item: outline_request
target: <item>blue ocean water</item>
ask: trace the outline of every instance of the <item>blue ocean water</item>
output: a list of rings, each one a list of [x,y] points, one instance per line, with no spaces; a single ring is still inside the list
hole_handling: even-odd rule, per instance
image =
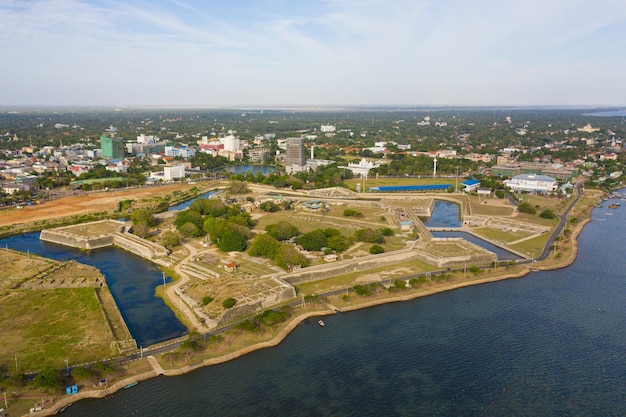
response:
[[[314,320],[303,323],[277,347],[254,352],[231,362],[201,369],[179,377],[157,377],[104,399],[79,401],[65,412],[67,416],[200,416],[213,415],[246,416],[626,416],[626,262],[623,249],[626,245],[626,208],[622,207],[607,217],[605,208],[596,209],[579,239],[579,256],[572,266],[556,271],[532,273],[526,277],[460,289],[406,302],[396,303],[325,317],[326,327],[320,328]]]

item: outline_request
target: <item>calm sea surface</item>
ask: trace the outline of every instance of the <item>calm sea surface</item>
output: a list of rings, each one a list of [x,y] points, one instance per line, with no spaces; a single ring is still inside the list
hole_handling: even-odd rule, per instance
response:
[[[532,273],[526,277],[461,289],[424,298],[325,317],[326,327],[321,329],[314,320],[302,324],[277,347],[258,351],[225,364],[200,369],[180,377],[158,377],[117,393],[107,399],[79,401],[66,411],[65,416],[512,416],[625,416],[626,409],[626,206],[615,210],[599,207],[579,238],[580,256],[571,267],[557,271]]]

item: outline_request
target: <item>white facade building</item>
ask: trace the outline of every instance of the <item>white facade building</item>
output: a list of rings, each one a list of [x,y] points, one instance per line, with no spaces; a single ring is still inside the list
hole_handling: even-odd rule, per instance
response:
[[[184,178],[185,176],[185,167],[182,163],[178,165],[168,166],[164,167],[164,180],[168,181],[172,181],[176,179]]]
[[[331,133],[336,131],[336,127],[333,125],[321,125],[321,127],[320,129],[322,133]]]
[[[375,164],[370,161],[368,161],[363,157],[359,163],[348,163],[348,169],[355,175],[359,175],[362,177],[367,178],[370,170],[374,168],[378,168],[381,164]]]
[[[232,152],[238,151],[241,149],[240,146],[240,140],[233,135],[229,135],[220,139],[220,142],[224,144],[224,150]]]
[[[527,174],[523,174],[512,177],[512,179],[503,181],[506,187],[510,187],[513,191],[518,192],[526,191],[527,192],[539,194],[544,194],[556,191],[557,185],[555,178],[543,175]]]

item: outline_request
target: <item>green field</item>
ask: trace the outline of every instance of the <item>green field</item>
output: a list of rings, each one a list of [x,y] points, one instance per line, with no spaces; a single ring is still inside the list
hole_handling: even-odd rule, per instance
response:
[[[480,228],[473,228],[472,231],[478,235],[482,236],[488,239],[498,242],[513,242],[518,240],[532,235],[534,233],[520,230],[514,232],[509,230],[510,231],[505,231],[500,229],[485,227]]]
[[[109,291],[91,288],[75,288],[71,289],[29,290],[12,291],[0,298],[0,322],[4,324],[0,327],[0,365],[14,372],[17,358],[19,372],[38,370],[49,364],[62,368],[66,359],[72,364],[98,360],[116,353],[112,350],[114,338],[104,316],[96,291]]]

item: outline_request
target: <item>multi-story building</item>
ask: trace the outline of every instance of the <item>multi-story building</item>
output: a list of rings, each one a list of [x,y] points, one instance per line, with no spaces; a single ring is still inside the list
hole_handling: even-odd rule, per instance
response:
[[[270,148],[258,146],[253,148],[248,151],[248,158],[251,163],[262,163],[266,162],[269,158],[270,154]]]
[[[301,138],[287,138],[286,143],[285,164],[287,173],[296,172],[302,171],[303,168],[306,164],[306,160],[304,144],[304,140]]]
[[[102,157],[108,159],[120,159],[124,157],[125,153],[125,147],[124,140],[121,138],[101,135],[100,140]]]
[[[185,167],[182,163],[177,165],[167,166],[164,167],[164,180],[168,181],[172,181],[176,179],[184,178],[185,176]]]
[[[515,192],[522,192],[524,191],[537,194],[544,194],[556,191],[557,185],[555,178],[543,175],[527,174],[522,174],[516,176],[509,180],[503,180],[505,186],[510,187]]]
[[[234,135],[229,135],[220,139],[220,142],[224,144],[224,148],[226,151],[235,152],[240,150],[241,149],[240,144],[240,139],[235,137]]]

